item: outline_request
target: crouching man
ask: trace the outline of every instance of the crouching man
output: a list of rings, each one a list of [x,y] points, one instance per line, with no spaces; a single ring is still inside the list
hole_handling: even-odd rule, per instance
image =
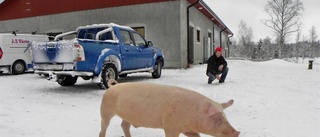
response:
[[[215,79],[219,80],[219,83],[224,83],[225,80],[228,73],[229,68],[228,70],[226,59],[221,55],[222,53],[222,49],[221,47],[217,47],[215,50],[214,54],[208,59],[207,63],[207,67],[206,74],[209,78],[208,79],[208,84],[211,84]]]

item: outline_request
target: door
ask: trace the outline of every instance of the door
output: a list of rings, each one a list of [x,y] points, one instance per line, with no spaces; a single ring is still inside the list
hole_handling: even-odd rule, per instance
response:
[[[153,53],[152,48],[148,47],[147,43],[143,37],[137,33],[133,33],[134,41],[135,45],[138,49],[138,55],[137,53],[138,58],[138,62],[139,68],[143,68],[150,67],[152,65],[152,61],[154,52]]]
[[[210,33],[208,33],[208,37],[205,37],[204,40],[204,45],[203,43],[204,47],[204,62],[206,63],[208,59],[213,53],[212,54],[213,48],[212,47],[211,40],[212,34]]]
[[[189,42],[190,42],[188,46],[189,46],[188,55],[188,63],[189,63],[193,64],[194,62],[194,28],[191,26],[189,26],[189,35],[190,33],[189,38]]]
[[[204,60],[205,63],[208,59],[210,55],[210,41],[209,43],[210,39],[211,38],[205,37],[203,42],[205,43],[203,43],[204,49],[203,47],[204,51],[203,49],[204,55],[203,53],[204,56],[203,58]]]
[[[131,36],[129,31],[125,30],[120,30],[121,42],[122,46],[121,44],[122,61],[122,66],[123,70],[128,70],[137,69],[139,67],[138,62],[138,47],[135,46],[133,42],[133,40]]]

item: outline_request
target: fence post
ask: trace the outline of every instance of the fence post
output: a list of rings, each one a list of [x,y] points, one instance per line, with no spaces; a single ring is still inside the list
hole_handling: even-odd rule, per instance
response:
[[[312,70],[313,66],[313,60],[309,60],[308,66],[308,70]]]

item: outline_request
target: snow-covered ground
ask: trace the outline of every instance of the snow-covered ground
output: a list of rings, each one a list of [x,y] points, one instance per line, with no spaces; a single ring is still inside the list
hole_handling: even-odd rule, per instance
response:
[[[228,120],[236,129],[241,131],[240,137],[320,137],[320,65],[314,65],[313,70],[307,70],[307,64],[300,64],[292,63],[281,60],[274,60],[263,62],[253,62],[245,60],[228,60],[230,70],[225,84],[220,84],[216,81],[211,85],[206,84],[207,80],[205,73],[206,65],[196,65],[189,69],[164,69],[161,79],[152,79],[150,74],[146,73],[130,75],[125,79],[121,79],[120,82],[148,82],[179,86],[197,91],[219,102],[224,102],[230,99],[235,99],[234,105],[225,110]],[[26,74],[22,75],[0,75],[0,137],[97,137],[100,129],[100,119],[99,110],[101,98],[105,91],[100,89],[93,83],[79,79],[77,84],[72,87],[62,87],[56,83],[48,82],[45,77],[41,77],[35,74]],[[164,137],[163,131],[158,129],[140,128],[133,128],[132,126],[131,130],[133,137]],[[107,137],[119,137],[123,136],[122,130],[120,126],[121,120],[117,116],[112,120],[107,133]]]

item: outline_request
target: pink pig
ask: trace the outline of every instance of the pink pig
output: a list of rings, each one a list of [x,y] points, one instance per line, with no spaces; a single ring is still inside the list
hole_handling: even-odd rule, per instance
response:
[[[130,130],[130,126],[138,127],[159,128],[164,129],[166,137],[178,137],[180,133],[182,133],[189,137],[200,137],[199,133],[211,135],[217,137],[238,137],[240,133],[233,128],[228,122],[224,113],[223,114],[223,109],[233,104],[233,100],[220,104],[197,92],[179,87],[146,83],[129,83],[119,84],[111,86],[110,81],[117,82],[113,80],[109,80],[110,87],[105,93],[102,99],[101,108],[101,129],[99,137],[105,137],[107,128],[112,117],[116,115],[123,119],[121,126],[126,137],[131,137]]]

